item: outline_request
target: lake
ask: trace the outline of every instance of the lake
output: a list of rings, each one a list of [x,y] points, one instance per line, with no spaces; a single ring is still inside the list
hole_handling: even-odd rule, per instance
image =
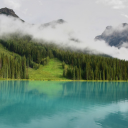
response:
[[[128,82],[55,82],[47,81],[49,82],[37,81],[0,81],[0,128],[128,128]]]

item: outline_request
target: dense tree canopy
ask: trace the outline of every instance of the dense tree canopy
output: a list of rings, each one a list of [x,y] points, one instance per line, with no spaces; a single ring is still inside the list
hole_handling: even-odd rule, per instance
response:
[[[28,79],[29,77],[28,73],[27,75],[26,66],[26,60],[25,56],[21,58],[19,57],[20,58],[8,57],[7,55],[1,54],[0,57],[0,77],[8,79],[8,78],[15,79]]]
[[[62,61],[63,72],[63,76],[69,78],[69,79],[78,80],[84,79],[85,80],[127,80],[128,78],[128,62],[124,60],[121,60],[113,58],[86,54],[82,53],[75,52],[58,48],[56,46],[44,44],[41,44],[33,42],[30,38],[12,38],[14,39],[4,40],[0,40],[0,43],[9,50],[18,54],[22,56],[22,58],[15,59],[13,58],[8,58],[7,56],[1,55],[0,64],[0,75],[5,78],[28,78],[28,74],[26,72],[26,67],[29,67],[37,69],[39,68],[40,64],[44,65],[48,65],[49,59],[53,58],[57,58]]]

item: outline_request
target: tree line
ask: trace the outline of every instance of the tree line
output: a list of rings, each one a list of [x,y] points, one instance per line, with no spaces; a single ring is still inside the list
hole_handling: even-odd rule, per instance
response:
[[[4,40],[0,40],[0,43],[10,51],[11,51],[18,54],[22,56],[25,56],[30,67],[33,68],[37,69],[39,68],[39,64],[45,65],[48,64],[49,60],[49,56],[51,59],[53,56],[52,52],[49,48],[39,44],[40,43],[32,42],[31,40],[20,38],[13,38],[15,39]]]
[[[0,56],[0,78],[4,78],[9,79],[7,78],[14,79],[29,79],[28,70],[27,72],[26,63],[26,59],[25,55],[24,57],[15,58],[10,56],[10,57],[6,55],[2,54]]]
[[[54,56],[63,61],[62,66],[64,70],[63,72],[63,76],[69,78],[69,79],[78,80],[84,79],[85,80],[128,80],[128,61],[116,59],[116,58],[105,57],[93,55],[89,55],[81,53],[71,52],[70,51],[54,50],[53,52]],[[67,66],[68,65],[70,66]]]
[[[94,55],[85,54],[80,52],[75,52],[68,50],[67,50],[60,48],[55,47],[57,46],[49,45],[44,43],[40,44],[33,41],[29,38],[11,38],[13,39],[5,40],[0,40],[0,43],[4,46],[9,50],[18,54],[25,57],[26,59],[26,64],[29,68],[30,67],[37,69],[39,68],[40,64],[45,65],[47,65],[50,59],[53,58],[57,58],[63,62],[62,64],[63,70],[63,76],[70,79],[77,80],[82,80],[80,79],[87,80],[127,80],[128,78],[128,61],[116,59],[117,58],[106,57]]]

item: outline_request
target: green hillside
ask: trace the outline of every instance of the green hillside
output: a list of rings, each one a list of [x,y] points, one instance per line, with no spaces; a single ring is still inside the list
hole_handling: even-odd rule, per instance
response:
[[[44,66],[42,65],[40,65],[39,69],[35,70],[37,69],[31,68],[29,67],[28,69],[29,79],[34,80],[66,80],[68,79],[63,77],[63,73],[62,62],[56,58],[52,58],[54,59],[50,59],[48,64]],[[15,57],[13,56],[17,57],[19,57],[21,56],[8,50],[1,44],[0,45],[0,54],[4,54],[5,55]]]
[[[63,73],[62,62],[55,58],[54,59],[50,59],[48,64],[44,66],[42,65],[40,65],[39,69],[36,70],[32,68],[29,68],[28,71],[29,75],[29,79],[44,80],[65,80],[67,79],[63,77]]]
[[[9,56],[13,56],[11,57],[16,56],[18,56],[16,57],[21,56],[13,52],[11,52],[8,50],[0,43],[0,55],[3,54]]]
[[[23,37],[21,38],[15,36],[11,38],[13,39],[5,40],[0,39],[0,51],[0,52],[5,54],[1,55],[0,62],[0,77],[2,78],[9,79],[7,78],[14,79],[21,79],[42,80],[128,80],[128,61],[108,57],[93,55],[86,54],[82,52],[83,51],[79,52],[72,51],[68,49],[58,48],[58,47],[54,45],[48,44],[45,42],[39,43],[35,42],[28,36]],[[9,56],[13,56],[14,57],[9,57]]]

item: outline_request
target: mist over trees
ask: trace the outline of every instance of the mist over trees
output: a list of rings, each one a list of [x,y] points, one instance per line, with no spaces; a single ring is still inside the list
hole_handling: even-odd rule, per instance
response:
[[[13,38],[6,40],[0,40],[0,43],[9,50],[22,56],[21,58],[9,58],[8,56],[2,55],[1,54],[0,65],[0,76],[4,78],[10,78],[15,79],[19,78],[24,79],[29,78],[29,75],[27,71],[28,68],[34,68],[35,70],[39,68],[41,64],[42,65],[47,65],[50,59],[53,58],[57,58],[61,61],[62,61],[63,74],[62,75],[67,78],[69,79],[76,80],[121,80],[127,80],[128,78],[128,62],[124,60],[121,60],[113,58],[100,56],[86,54],[79,52],[75,52],[68,50],[60,49],[53,45],[42,43],[44,44],[40,44],[33,41],[31,39],[29,36],[25,36],[27,37],[19,38]]]

